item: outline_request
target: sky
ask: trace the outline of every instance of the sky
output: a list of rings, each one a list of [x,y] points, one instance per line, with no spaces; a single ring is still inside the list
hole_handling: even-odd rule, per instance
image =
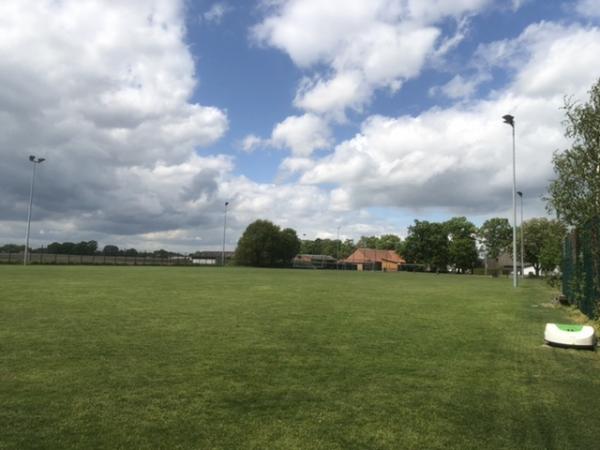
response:
[[[2,0],[0,10],[0,243],[24,243],[33,166],[29,154],[47,159],[36,167],[30,242],[33,248],[53,242],[91,240],[141,250],[166,249],[183,252],[221,249],[227,205],[226,249],[232,250],[248,224],[262,218],[296,230],[300,238],[358,239],[362,235],[405,234],[415,219],[439,221],[465,215],[477,225],[491,217],[512,217],[512,134],[500,117],[508,113],[515,117],[517,190],[524,192],[524,219],[546,215],[544,193],[553,175],[552,154],[570,147],[564,135],[564,100],[585,101],[589,89],[600,77],[600,0],[258,0],[254,1],[130,0],[38,0],[25,4],[20,0]]]

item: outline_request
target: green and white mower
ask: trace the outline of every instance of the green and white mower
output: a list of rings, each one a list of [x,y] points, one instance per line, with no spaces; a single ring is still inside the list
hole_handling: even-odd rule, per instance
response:
[[[595,348],[597,341],[595,330],[592,326],[573,324],[563,324],[547,323],[545,328],[544,339],[549,345],[552,345],[564,347],[585,348]]]

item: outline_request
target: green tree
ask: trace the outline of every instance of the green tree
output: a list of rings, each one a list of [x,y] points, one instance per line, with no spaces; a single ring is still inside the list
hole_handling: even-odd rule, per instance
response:
[[[12,244],[6,244],[0,247],[0,253],[16,253],[23,252],[25,247],[24,245]]]
[[[97,241],[94,240],[90,241],[82,241],[74,245],[72,250],[73,254],[84,255],[91,255],[95,254],[98,246]]]
[[[467,270],[472,270],[478,262],[478,255],[476,241],[476,234],[477,230],[476,226],[464,217],[455,217],[443,223],[448,234],[448,238],[449,242],[448,247],[449,261],[450,265],[454,266],[458,271],[463,273]]]
[[[323,254],[323,243],[322,239],[318,238],[316,238],[313,242],[312,246],[312,250],[311,254]]]
[[[277,258],[283,265],[287,265],[299,252],[301,247],[301,244],[296,232],[296,231],[290,228],[285,228],[280,233],[278,246],[277,253]]]
[[[560,264],[561,247],[566,231],[565,225],[556,220],[550,220],[546,218],[534,218],[524,222],[523,226],[524,244],[524,260],[532,265],[538,276],[541,270],[552,270]]]
[[[541,270],[545,272],[550,272],[557,268],[560,265],[562,257],[562,242],[556,239],[551,241],[541,249],[539,260]]]
[[[71,255],[76,254],[77,244],[76,244],[72,242],[63,242],[61,245],[61,253],[65,254],[69,254]]]
[[[454,217],[450,219],[444,223],[450,239],[469,238],[475,239],[477,231],[477,227],[466,218],[467,217],[461,216],[463,217]]]
[[[346,239],[345,241],[341,242],[340,249],[340,259],[342,259],[346,258],[352,254],[356,249],[357,247],[352,239]]]
[[[49,253],[56,254],[61,254],[62,252],[62,248],[60,243],[58,242],[53,242],[47,246],[47,249]]]
[[[402,246],[402,255],[408,262],[413,263],[424,264],[428,266],[430,270],[439,271],[446,271],[449,263],[449,254],[448,235],[444,224],[432,222],[415,220],[415,224],[408,228],[408,234]]]
[[[357,245],[358,248],[367,248],[385,250],[391,250],[400,251],[402,241],[400,237],[396,235],[392,234],[387,234],[380,236],[362,236]]]
[[[114,256],[118,255],[119,251],[119,249],[117,246],[113,245],[105,245],[102,251],[103,254],[107,256]]]
[[[315,254],[314,251],[314,241],[312,240],[303,239],[302,241],[301,239],[301,246],[300,253],[305,254]]]
[[[375,247],[378,249],[389,250],[393,250],[398,251],[402,242],[400,237],[396,235],[392,234],[387,234],[379,237]]]
[[[583,104],[579,104],[570,99],[566,99],[564,109],[566,113],[566,137],[572,140],[572,147],[562,152],[555,152],[553,160],[556,177],[549,185],[548,209],[556,212],[567,225],[581,226],[596,218],[600,217],[600,79],[589,91],[589,101]]]
[[[353,240],[349,239],[343,241],[339,240],[323,239],[318,238],[314,240],[301,240],[301,247],[299,253],[305,254],[324,255],[328,255],[338,259],[338,251],[340,260],[341,259],[345,258],[354,252],[356,248]]]
[[[123,251],[123,255],[126,256],[136,256],[138,255],[138,251],[134,248],[130,248]]]
[[[54,243],[49,244],[47,248],[49,253],[64,254],[77,254],[76,249],[77,251],[77,244],[70,242],[65,242],[61,243],[57,242],[52,242]]]
[[[456,238],[449,242],[449,263],[456,268],[458,272],[463,273],[468,270],[472,270],[477,265],[478,259],[478,254],[475,239],[469,238]]]
[[[289,228],[281,231],[279,227],[271,222],[266,220],[257,220],[249,225],[244,232],[238,242],[235,254],[236,264],[260,267],[273,267],[289,265],[293,257],[301,249],[301,244],[297,237],[296,232]]]
[[[152,255],[159,258],[166,258],[174,254],[164,249],[160,249],[152,252]],[[123,253],[122,249],[118,252],[122,255]]]
[[[95,254],[98,250],[98,242],[94,240],[91,240],[87,242],[87,254],[91,255]]]
[[[479,237],[483,244],[487,257],[492,258],[496,258],[501,254],[505,252],[511,252],[510,248],[512,241],[512,228],[507,218],[493,218],[484,222],[479,231]]]
[[[360,248],[369,248],[373,249],[377,248],[377,247],[379,240],[377,236],[361,236],[361,237],[357,245]]]
[[[330,256],[335,257],[337,256],[338,245],[338,241],[337,240],[327,239],[323,239],[321,245],[321,254]]]

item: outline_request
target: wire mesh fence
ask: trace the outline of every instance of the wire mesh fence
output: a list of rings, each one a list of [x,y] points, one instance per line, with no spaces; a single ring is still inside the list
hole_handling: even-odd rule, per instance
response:
[[[563,248],[562,275],[562,291],[564,296],[590,318],[597,318],[600,311],[599,307],[600,297],[600,219],[594,219],[584,226],[573,230],[566,237]]]

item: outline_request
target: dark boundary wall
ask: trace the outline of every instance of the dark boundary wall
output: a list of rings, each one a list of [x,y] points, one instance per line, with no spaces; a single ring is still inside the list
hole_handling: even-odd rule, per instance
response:
[[[193,264],[191,258],[185,257],[165,257],[165,258],[150,256],[118,256],[96,255],[74,255],[41,253],[29,253],[29,264],[48,264],[67,265],[71,264],[82,265],[143,265],[166,266],[196,266],[200,264]],[[0,264],[23,264],[24,255],[22,253],[0,253]]]

